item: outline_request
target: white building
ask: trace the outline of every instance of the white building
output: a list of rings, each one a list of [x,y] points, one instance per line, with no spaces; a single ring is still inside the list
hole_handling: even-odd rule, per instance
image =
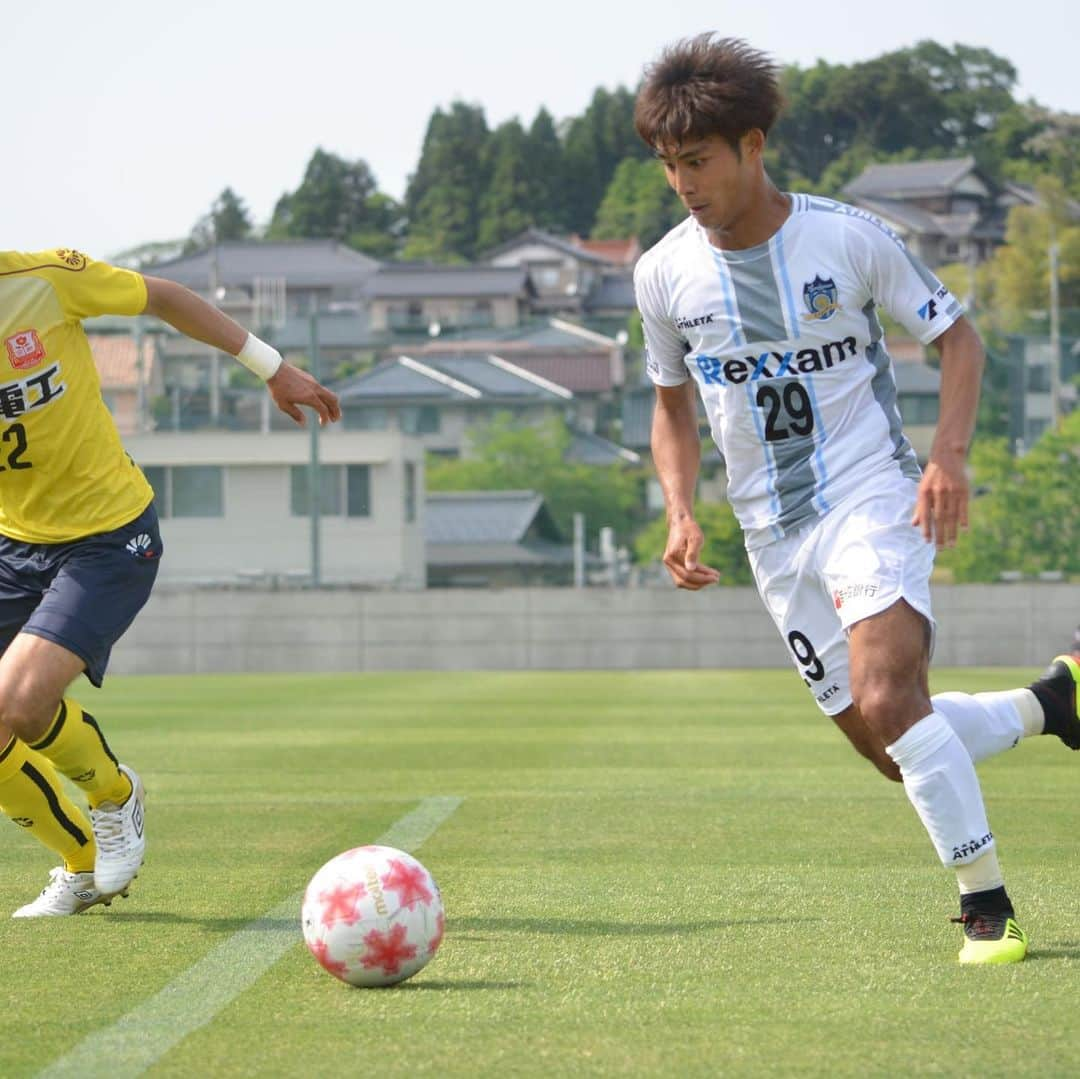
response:
[[[125,445],[154,487],[165,548],[160,581],[237,583],[281,579],[302,582],[311,578],[312,534],[309,503],[311,442],[308,430],[269,433],[208,431],[155,433],[126,438]],[[319,521],[321,581],[327,583],[423,588],[425,579],[423,451],[419,441],[398,431],[345,431],[335,426],[319,433],[321,496]]]

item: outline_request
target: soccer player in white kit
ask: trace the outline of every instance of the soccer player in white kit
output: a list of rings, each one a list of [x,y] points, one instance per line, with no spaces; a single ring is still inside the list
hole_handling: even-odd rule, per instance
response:
[[[1028,945],[1007,894],[974,765],[1032,735],[1054,734],[1072,749],[1080,748],[1079,662],[1061,655],[1031,687],[996,693],[929,695],[928,668],[934,628],[929,583],[936,547],[950,546],[967,520],[966,457],[974,427],[984,356],[980,339],[955,298],[882,222],[860,210],[829,199],[778,191],[763,168],[763,147],[781,104],[774,62],[742,41],[704,35],[676,43],[647,69],[634,114],[638,133],[654,151],[690,216],[640,258],[634,286],[644,326],[648,373],[657,388],[651,447],[670,522],[664,562],[678,587],[696,590],[718,581],[718,573],[697,561],[704,538],[692,512],[699,457],[695,395],[700,394],[728,473],[728,498],[741,525],[759,591],[817,704],[885,775],[901,781],[943,864],[957,871],[964,938],[961,963],[1008,963],[1023,960]],[[924,472],[902,430],[892,366],[877,313],[880,307],[941,356],[940,420]]]

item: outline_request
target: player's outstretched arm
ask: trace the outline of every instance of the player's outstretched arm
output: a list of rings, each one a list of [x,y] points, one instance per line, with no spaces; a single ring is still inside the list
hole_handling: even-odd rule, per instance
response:
[[[298,405],[310,407],[318,415],[320,424],[338,420],[341,414],[337,396],[305,372],[284,361],[276,349],[260,340],[214,306],[183,286],[161,278],[145,276],[147,303],[144,313],[160,318],[187,336],[232,355],[264,380],[277,407],[302,427],[306,421]]]
[[[920,483],[915,514],[911,522],[921,529],[927,542],[935,542],[938,548],[953,546],[960,530],[968,526],[969,481],[967,475],[967,456],[974,429],[985,357],[979,334],[967,319],[961,317],[933,342],[941,354],[941,383],[939,420],[927,465]]]
[[[695,390],[692,381],[673,387],[657,386],[651,440],[654,465],[664,496],[669,528],[669,533],[663,561],[678,588],[698,590],[719,580],[719,572],[697,561],[705,538],[693,515],[693,503],[700,458],[700,440],[698,435]]]

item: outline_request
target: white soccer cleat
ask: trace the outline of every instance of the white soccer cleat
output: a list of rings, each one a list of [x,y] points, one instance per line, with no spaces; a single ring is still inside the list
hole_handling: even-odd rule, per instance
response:
[[[26,918],[75,915],[97,904],[110,905],[114,895],[102,893],[95,887],[93,872],[69,872],[62,866],[50,870],[50,882],[35,900],[12,913],[12,918]],[[127,897],[126,889],[119,894]]]
[[[144,813],[145,790],[139,776],[127,765],[119,765],[120,770],[131,780],[132,793],[122,806],[106,801],[91,811],[91,822],[97,848],[94,873],[94,883],[97,891],[109,895],[121,892],[128,886],[142,864],[145,852]]]

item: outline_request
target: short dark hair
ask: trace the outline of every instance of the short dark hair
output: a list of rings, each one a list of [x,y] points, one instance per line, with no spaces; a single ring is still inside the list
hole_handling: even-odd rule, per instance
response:
[[[737,150],[741,137],[756,127],[767,135],[783,105],[776,63],[766,54],[735,38],[714,39],[712,32],[679,41],[665,49],[657,61],[647,67],[635,104],[634,123],[639,136],[652,148],[681,145],[688,140],[720,135]]]

